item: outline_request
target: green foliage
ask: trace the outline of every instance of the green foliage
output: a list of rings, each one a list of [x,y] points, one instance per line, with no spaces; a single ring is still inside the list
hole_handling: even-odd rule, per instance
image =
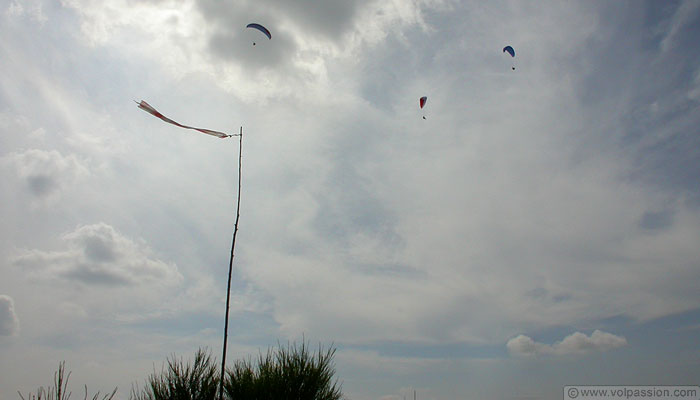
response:
[[[25,399],[19,391],[18,394],[22,400],[69,400],[72,393],[67,391],[67,387],[71,372],[66,375],[65,372],[65,361],[59,363],[58,369],[54,375],[54,386],[44,390],[44,387],[40,387],[37,391],[36,395],[30,394],[27,395],[27,399]],[[117,387],[109,394],[105,394],[100,399],[100,392],[98,392],[91,397],[91,400],[111,400],[115,395],[117,391]],[[88,390],[85,384],[85,395],[84,399],[88,400]]]
[[[219,383],[219,376],[218,369],[208,353],[200,348],[196,353],[193,365],[186,364],[181,360],[177,360],[174,356],[168,360],[168,370],[162,370],[160,374],[153,373],[147,380],[147,387],[140,391],[136,388],[132,388],[130,399],[137,400],[215,400]]]
[[[276,400],[280,399],[297,400],[338,400],[342,398],[341,388],[333,377],[335,372],[332,360],[335,354],[335,349],[329,349],[325,352],[320,345],[316,354],[311,354],[305,342],[299,346],[295,345],[279,346],[274,352],[270,349],[265,355],[259,354],[257,366],[253,365],[251,359],[238,361],[227,372],[227,378],[224,384],[227,397],[231,400]]]
[[[261,353],[255,363],[251,358],[236,361],[232,367],[227,369],[224,385],[224,399],[229,400],[339,400],[343,398],[340,386],[334,377],[335,371],[333,361],[335,349],[324,350],[319,344],[318,353],[310,352],[307,343],[269,349],[265,355]],[[146,379],[146,386],[142,391],[133,386],[129,400],[218,400],[220,377],[219,371],[208,351],[200,349],[195,354],[194,361],[186,363],[174,357],[167,359],[167,368],[163,367],[160,373],[155,372]],[[67,389],[70,372],[65,373],[65,362],[62,362],[54,376],[54,385],[46,390],[42,386],[35,394],[28,394],[26,398],[19,393],[21,400],[70,400],[71,393]],[[92,397],[88,398],[87,386],[85,386],[85,400],[112,400],[117,390],[101,397],[99,392]]]

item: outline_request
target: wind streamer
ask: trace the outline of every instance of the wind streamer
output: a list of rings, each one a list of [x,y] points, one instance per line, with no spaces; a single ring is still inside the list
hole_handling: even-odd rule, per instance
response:
[[[214,136],[221,138],[226,138],[234,136],[222,132],[206,129],[193,127],[184,125],[177,122],[171,119],[166,117],[159,112],[145,101],[142,100],[141,103],[137,102],[139,108],[157,117],[166,122],[177,126],[182,128],[195,130],[200,132],[206,134]]]

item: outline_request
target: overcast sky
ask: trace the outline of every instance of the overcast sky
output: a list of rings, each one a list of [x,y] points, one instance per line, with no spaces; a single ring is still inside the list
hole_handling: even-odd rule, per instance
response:
[[[243,127],[243,186],[232,290],[229,362],[289,341],[337,346],[336,369],[348,399],[401,400],[416,391],[419,399],[560,399],[564,384],[699,384],[700,375],[700,1],[603,1],[297,0],[0,0],[0,397],[8,399],[50,383],[60,360],[66,360],[76,396],[86,383],[91,392],[118,389],[117,399],[126,399],[132,384],[139,384],[171,354],[190,359],[200,346],[220,357],[228,261],[235,210],[238,139],[220,139],[169,125],[138,109],[132,100],[145,100],[165,115],[184,124],[233,133]],[[245,24],[262,23],[272,32],[271,41]],[[514,59],[501,50],[508,44],[517,51]],[[420,96],[429,97],[424,110],[417,107]]]

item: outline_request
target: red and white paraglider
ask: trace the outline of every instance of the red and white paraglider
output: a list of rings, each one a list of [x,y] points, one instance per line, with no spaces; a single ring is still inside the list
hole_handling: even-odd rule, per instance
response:
[[[248,28],[252,28],[260,31],[261,32],[270,39],[271,39],[271,34],[269,30],[263,26],[257,23],[251,23],[246,26]],[[256,44],[254,41],[253,43],[254,47]]]
[[[422,110],[427,102],[427,96],[424,96],[419,99],[419,105]],[[424,117],[423,115],[423,119],[426,119],[425,115]]]

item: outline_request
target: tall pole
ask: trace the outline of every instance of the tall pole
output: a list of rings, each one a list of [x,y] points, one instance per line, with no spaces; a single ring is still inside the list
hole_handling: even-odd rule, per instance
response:
[[[242,149],[242,127],[241,125],[239,135],[239,145],[238,180],[238,189],[236,211],[236,215],[232,240],[228,276],[224,332],[222,357],[221,374],[219,393],[219,399],[223,400],[223,391],[225,376],[225,366],[227,345],[228,327],[229,316],[230,294],[231,283],[234,254],[235,244],[240,214],[241,184]]]

